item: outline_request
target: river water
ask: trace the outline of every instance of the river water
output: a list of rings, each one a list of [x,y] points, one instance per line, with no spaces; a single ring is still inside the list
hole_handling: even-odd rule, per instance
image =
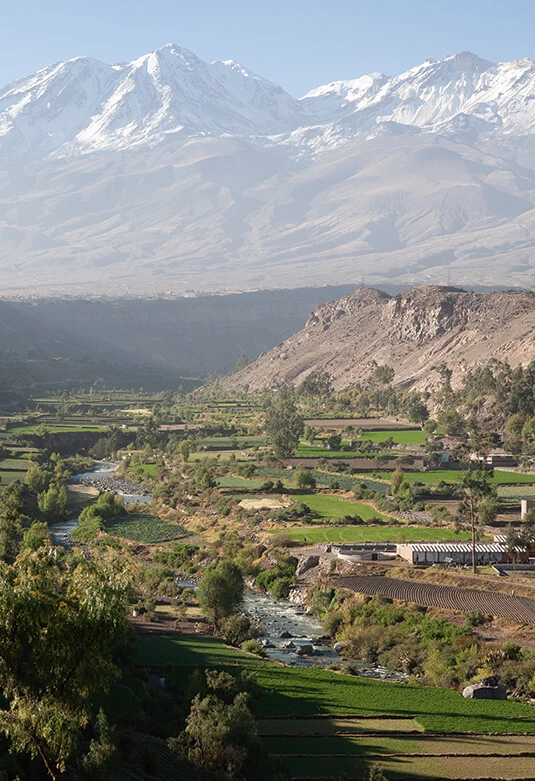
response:
[[[120,478],[114,478],[120,464],[117,462],[97,461],[92,470],[72,476],[72,483],[90,485],[104,490],[109,489],[123,497],[126,506],[134,503],[143,504],[150,504],[153,495],[129,492],[133,485],[130,481],[124,481]],[[72,544],[71,534],[78,527],[78,517],[63,522],[50,525],[52,540],[55,545],[68,546]]]
[[[277,600],[267,594],[246,589],[242,605],[243,612],[260,625],[263,631],[261,642],[268,657],[292,666],[308,667],[329,665],[343,663],[343,657],[334,650],[328,639],[324,637],[321,622],[305,612],[305,608],[285,600]],[[136,502],[151,502],[151,495],[122,493],[120,478],[114,479],[120,463],[99,461],[91,471],[73,476],[72,482],[98,486],[113,479],[116,493],[124,497],[125,504]],[[358,676],[394,681],[402,681],[406,676],[377,665],[369,665],[351,660],[351,665]],[[51,525],[52,539],[56,545],[72,545],[71,533],[78,526],[78,518]],[[196,589],[196,584],[182,579],[177,585]],[[301,654],[297,651],[303,647],[312,653]]]

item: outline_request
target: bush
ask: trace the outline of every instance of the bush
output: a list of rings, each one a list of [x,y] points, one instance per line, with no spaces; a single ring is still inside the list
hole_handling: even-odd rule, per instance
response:
[[[292,582],[289,578],[277,578],[269,584],[268,589],[269,593],[276,599],[284,599],[288,598],[290,589]]]
[[[253,639],[245,640],[241,645],[242,650],[251,653],[255,654],[262,657],[266,657],[266,652],[257,640]]]
[[[224,640],[229,644],[235,646],[240,646],[243,642],[252,640],[258,636],[260,632],[259,628],[249,617],[242,615],[235,615],[228,618],[223,625],[223,631],[222,635]]]

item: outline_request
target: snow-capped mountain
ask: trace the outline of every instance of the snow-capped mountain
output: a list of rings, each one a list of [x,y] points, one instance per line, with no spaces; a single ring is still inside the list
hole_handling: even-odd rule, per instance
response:
[[[172,136],[178,137],[235,135],[242,136],[279,134],[294,128],[299,121],[305,121],[305,111],[299,103],[278,86],[248,71],[233,61],[206,63],[190,51],[170,44],[126,64],[111,66],[89,58],[79,58],[56,64],[12,84],[0,91],[0,154],[3,159],[19,156],[39,157],[49,154],[61,157],[90,152],[152,146]]]
[[[0,271],[4,294],[26,292],[139,293],[195,289],[215,291],[357,282],[447,283],[445,267],[456,284],[532,285],[535,254],[535,63],[526,59],[496,65],[467,52],[422,64],[392,78],[379,73],[320,86],[298,99],[232,61],[208,63],[186,50],[170,44],[130,62],[111,66],[87,57],[58,63],[0,89]]]
[[[152,147],[169,138],[177,143],[192,137],[231,135],[256,138],[258,143],[318,151],[337,146],[358,135],[399,135],[416,132],[477,136],[490,133],[525,135],[535,131],[535,63],[526,59],[496,65],[467,52],[436,61],[430,59],[394,78],[375,73],[318,87],[297,100],[275,84],[260,77],[232,61],[207,63],[186,49],[169,44],[132,62],[113,66],[85,57],[57,63],[0,90],[0,159],[74,156],[90,152]]]

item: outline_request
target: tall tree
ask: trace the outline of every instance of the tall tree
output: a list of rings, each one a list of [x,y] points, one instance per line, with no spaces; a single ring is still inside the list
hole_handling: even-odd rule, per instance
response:
[[[229,561],[222,561],[214,567],[207,569],[199,584],[197,595],[200,607],[204,613],[217,627],[222,619],[226,618],[233,614],[239,606],[243,598],[244,584],[242,572],[237,565]]]
[[[458,520],[466,522],[471,532],[472,554],[472,570],[476,574],[476,548],[477,536],[480,525],[484,523],[489,523],[496,517],[498,506],[495,490],[489,481],[493,474],[493,470],[476,469],[465,472],[462,477],[462,483],[463,497],[458,509]]]
[[[292,389],[283,388],[267,402],[264,409],[265,415],[264,427],[269,441],[273,448],[275,454],[279,459],[292,456],[304,431],[304,421],[298,411]]]
[[[109,565],[72,554],[69,559],[56,549],[41,548],[37,551],[21,553],[12,565],[0,563],[0,678],[4,697],[0,712],[0,730],[10,739],[13,750],[41,757],[52,779],[62,779],[70,758],[75,754],[81,733],[91,719],[93,696],[106,687],[116,670],[112,658],[124,625],[127,585],[125,578]]]

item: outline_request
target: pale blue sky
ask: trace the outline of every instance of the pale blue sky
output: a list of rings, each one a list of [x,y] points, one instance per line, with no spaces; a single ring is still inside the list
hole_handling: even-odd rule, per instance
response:
[[[169,42],[191,49],[204,60],[233,59],[259,74],[278,83],[297,97],[315,86],[339,79],[350,79],[374,70],[394,75],[430,57],[437,59],[466,49],[493,61],[535,56],[535,2],[528,0],[361,0],[209,0],[90,0],[84,4],[79,0],[3,0],[0,31],[0,86],[53,62],[84,54],[112,63],[131,59]]]

